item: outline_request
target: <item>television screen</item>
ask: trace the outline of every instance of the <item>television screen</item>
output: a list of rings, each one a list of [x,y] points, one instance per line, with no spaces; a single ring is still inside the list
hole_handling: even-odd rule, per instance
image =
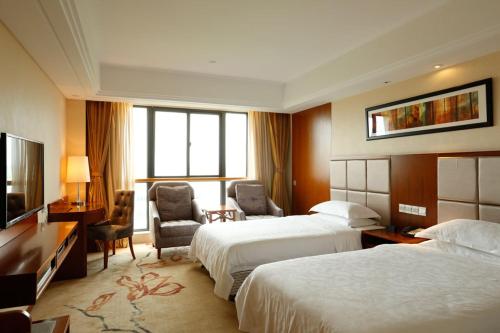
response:
[[[1,183],[0,182],[2,196],[0,223],[0,228],[6,228],[28,216],[43,208],[44,202],[44,172],[43,168],[44,162],[44,148],[43,144],[14,136],[3,132],[1,135]]]

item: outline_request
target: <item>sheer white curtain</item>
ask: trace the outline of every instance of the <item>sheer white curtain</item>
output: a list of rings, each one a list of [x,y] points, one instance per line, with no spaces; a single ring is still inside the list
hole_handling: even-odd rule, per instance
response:
[[[110,129],[110,140],[108,158],[106,168],[106,184],[109,212],[111,213],[114,203],[114,194],[116,190],[130,190],[134,189],[133,154],[133,146],[132,142],[133,132],[133,105],[129,103],[117,103],[112,103],[113,114]]]

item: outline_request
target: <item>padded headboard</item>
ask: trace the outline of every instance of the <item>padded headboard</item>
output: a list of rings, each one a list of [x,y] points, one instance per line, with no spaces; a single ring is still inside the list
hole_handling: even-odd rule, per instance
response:
[[[438,157],[438,223],[457,218],[477,219],[500,223],[500,157],[488,156],[481,156],[473,157]]]
[[[338,159],[330,161],[330,195],[332,200],[337,200],[355,202],[368,207],[380,214],[382,218],[381,224],[386,225],[390,224],[391,209],[390,190],[390,158],[384,156],[383,158],[347,159]]]

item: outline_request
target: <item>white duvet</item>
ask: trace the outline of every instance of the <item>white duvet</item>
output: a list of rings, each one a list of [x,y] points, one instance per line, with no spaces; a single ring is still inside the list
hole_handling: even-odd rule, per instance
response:
[[[368,250],[296,259],[260,266],[245,280],[236,297],[236,304],[240,329],[249,332],[324,332],[347,333],[392,333],[437,332],[441,333],[482,332],[500,332],[500,258],[464,248],[456,249],[454,245],[446,245],[434,240],[420,245],[384,245]]]
[[[206,224],[200,227],[194,235],[190,249],[190,258],[200,260],[215,281],[215,294],[221,298],[228,299],[234,281],[231,273],[253,269],[262,264],[299,257],[361,249],[360,231],[346,226],[342,218],[320,214],[300,215],[273,219]]]

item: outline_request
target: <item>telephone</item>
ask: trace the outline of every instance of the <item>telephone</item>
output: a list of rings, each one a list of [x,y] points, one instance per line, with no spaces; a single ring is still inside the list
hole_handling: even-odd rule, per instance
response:
[[[415,234],[419,232],[424,230],[424,228],[415,226],[408,226],[406,227],[405,227],[399,232],[403,235],[409,237],[415,237]]]

